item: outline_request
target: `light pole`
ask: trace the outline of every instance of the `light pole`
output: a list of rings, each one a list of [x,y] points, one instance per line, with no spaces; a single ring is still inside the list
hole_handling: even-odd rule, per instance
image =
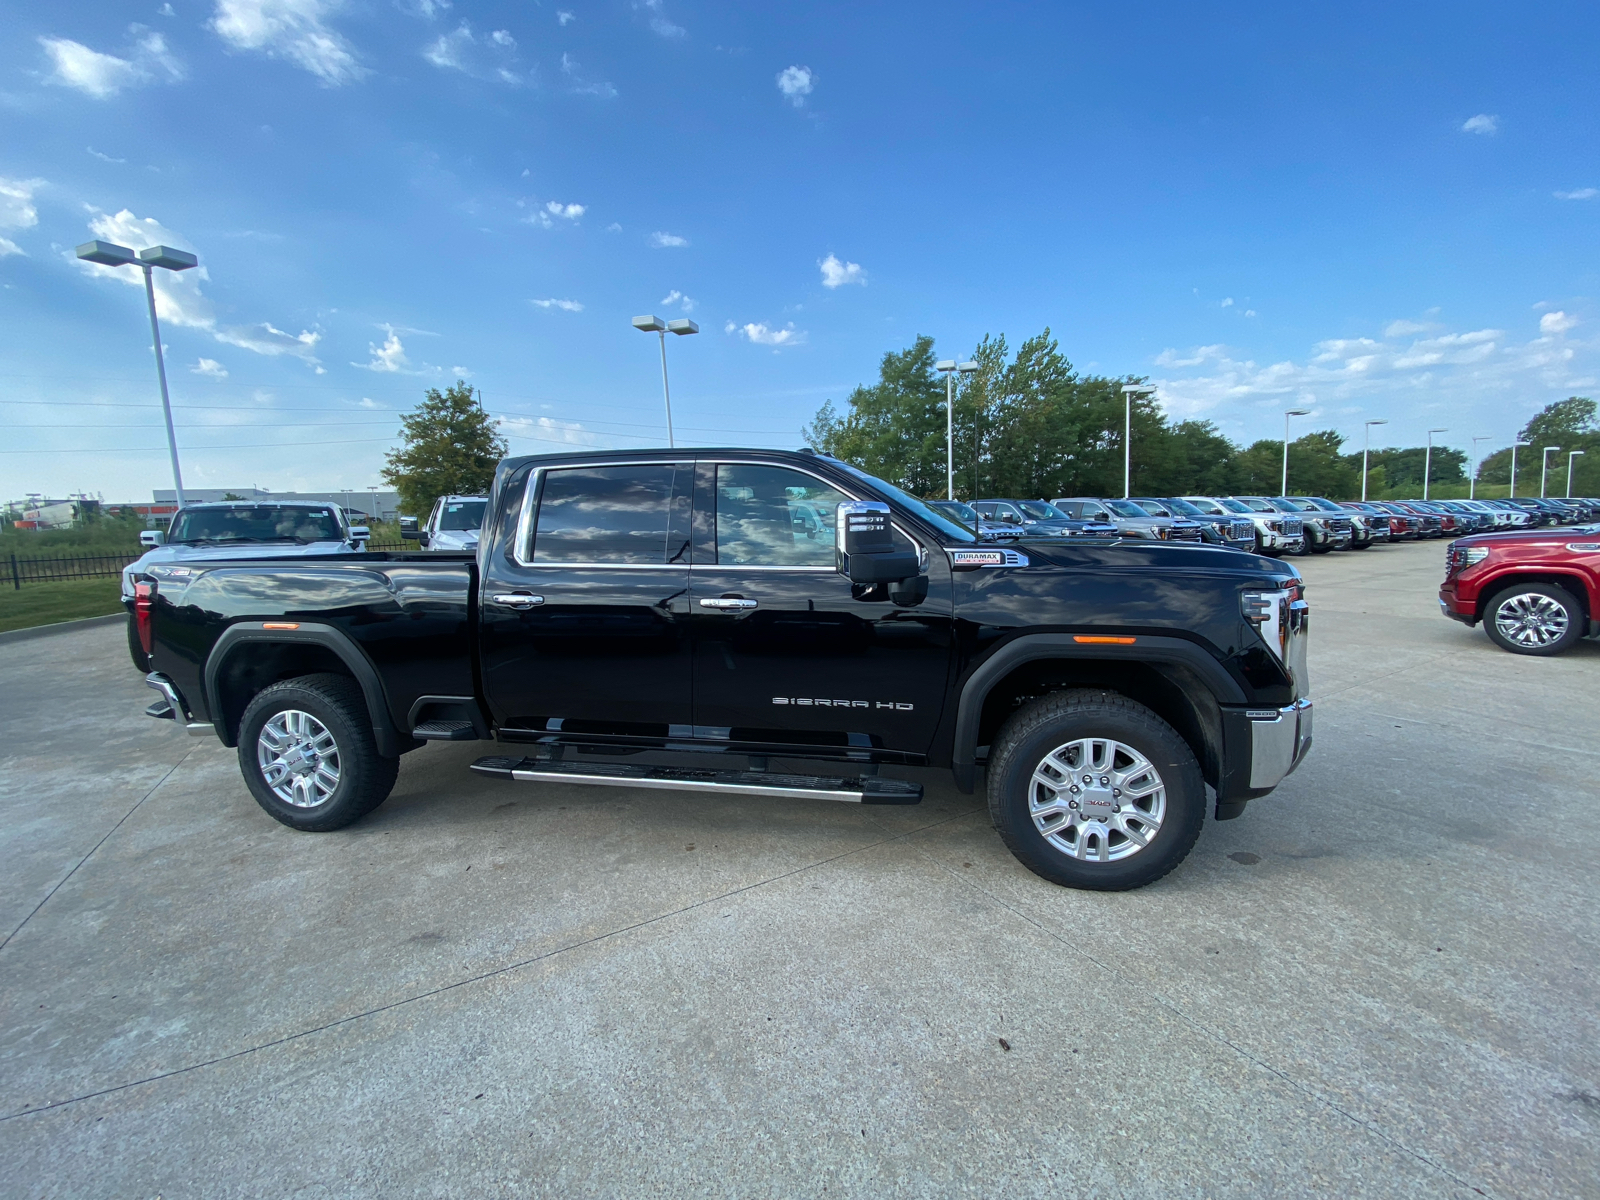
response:
[[[1122,388],[1125,399],[1124,464],[1124,499],[1129,498],[1131,494],[1131,410],[1133,398],[1153,395],[1156,389],[1146,385],[1124,384]]]
[[[1469,481],[1469,499],[1475,499],[1475,487],[1476,475],[1480,464],[1476,449],[1477,443],[1484,440],[1492,440],[1488,434],[1472,437],[1472,445],[1473,469]]]
[[[1508,494],[1508,498],[1514,498],[1515,492],[1516,466],[1517,460],[1516,452],[1519,447],[1531,446],[1531,442],[1520,440],[1514,440],[1511,452],[1511,459],[1510,482]]]
[[[1541,475],[1541,484],[1540,497],[1544,498],[1546,494],[1546,483],[1548,467],[1548,455],[1552,452],[1559,452],[1560,446],[1552,446],[1543,448]]]
[[[153,285],[153,269],[157,267],[174,271],[182,271],[196,266],[198,262],[196,255],[163,245],[149,247],[137,253],[123,246],[97,240],[77,246],[75,255],[82,260],[106,266],[138,265],[143,273],[172,469],[178,506],[183,507],[185,499],[164,365]]]
[[[667,323],[652,315],[634,317],[631,323],[635,328],[645,332],[658,332],[660,339],[661,362],[669,448],[676,448],[672,422],[665,345],[665,333],[670,331],[679,336],[699,333],[698,323],[686,318],[675,319]]]
[[[1565,497],[1571,498],[1573,459],[1578,456],[1582,456],[1586,453],[1581,450],[1569,452],[1568,460],[1567,483]]]
[[[947,386],[947,499],[954,501],[953,484],[953,385],[956,374],[970,374],[979,370],[979,363],[972,361],[957,363],[955,359],[939,360],[935,365],[936,370],[945,374]]]
[[[1368,467],[1368,456],[1370,448],[1370,428],[1374,425],[1381,425],[1389,423],[1387,419],[1373,419],[1365,422],[1365,439],[1363,455],[1363,475],[1361,499],[1364,503],[1367,499],[1368,485],[1367,481]]]
[[[1280,495],[1287,496],[1287,475],[1290,420],[1294,416],[1309,415],[1310,410],[1285,410],[1285,430],[1283,446],[1283,459],[1281,489]]]
[[[1435,428],[1427,431],[1427,448],[1425,458],[1424,489],[1423,500],[1427,501],[1429,494],[1429,486],[1431,478],[1431,462],[1432,434],[1440,432],[1447,432],[1448,428]]]

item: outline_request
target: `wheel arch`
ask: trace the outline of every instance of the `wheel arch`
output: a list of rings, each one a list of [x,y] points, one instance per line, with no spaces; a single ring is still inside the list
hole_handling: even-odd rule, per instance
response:
[[[1221,704],[1247,704],[1243,690],[1224,667],[1200,646],[1181,638],[1139,636],[1132,645],[1082,644],[1071,635],[1039,634],[1022,636],[998,648],[969,674],[959,691],[951,765],[959,788],[968,793],[974,791],[979,748],[988,745],[1011,713],[1035,697],[1071,687],[1102,687],[1145,705],[1173,727],[1192,748],[1207,783],[1219,788],[1223,773],[1224,731]]]
[[[1593,620],[1596,616],[1593,601],[1593,588],[1581,573],[1541,567],[1531,569],[1509,571],[1480,586],[1475,611],[1476,620],[1482,621],[1492,601],[1502,593],[1517,586],[1542,584],[1558,587],[1574,596],[1583,609],[1585,620]]]
[[[224,630],[207,659],[203,679],[204,694],[219,738],[226,746],[236,746],[240,720],[252,697],[274,683],[308,674],[329,673],[351,677],[362,691],[378,752],[385,757],[394,757],[420,744],[400,731],[393,722],[384,685],[374,665],[353,640],[334,626],[300,621],[294,630],[265,629],[258,623],[239,623]]]

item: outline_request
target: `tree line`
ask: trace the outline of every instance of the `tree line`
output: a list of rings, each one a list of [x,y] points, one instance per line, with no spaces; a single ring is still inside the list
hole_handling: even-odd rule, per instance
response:
[[[956,494],[960,497],[1121,496],[1126,389],[1146,382],[1141,376],[1114,378],[1077,372],[1047,328],[1011,353],[1005,336],[986,336],[972,355],[978,370],[960,378],[953,410]],[[802,432],[807,445],[863,467],[922,497],[943,497],[946,471],[946,382],[935,368],[934,339],[920,335],[910,347],[884,354],[877,382],[853,389],[841,413],[830,399]],[[1264,438],[1241,448],[1206,420],[1172,421],[1153,398],[1135,392],[1132,399],[1131,474],[1133,495],[1278,494],[1283,468],[1283,441]],[[1565,451],[1594,447],[1576,461],[1572,494],[1600,495],[1600,433],[1594,401],[1574,396],[1546,407],[1518,435],[1535,446],[1562,445],[1558,492],[1565,490]],[[1307,433],[1288,445],[1290,491],[1348,500],[1361,496],[1361,451],[1346,452],[1343,437],[1332,429]],[[1422,494],[1426,447],[1372,449],[1369,456],[1368,494],[1372,498],[1409,498]],[[1468,494],[1467,454],[1436,444],[1431,454],[1429,493],[1444,497]],[[1505,495],[1510,449],[1486,456],[1478,475],[1486,494]],[[1518,495],[1537,491],[1538,455],[1524,449],[1518,461]]]

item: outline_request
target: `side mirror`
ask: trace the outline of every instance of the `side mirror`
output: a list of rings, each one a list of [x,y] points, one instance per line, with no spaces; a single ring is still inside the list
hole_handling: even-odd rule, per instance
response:
[[[141,530],[139,536],[140,545],[147,548],[155,548],[165,544],[167,539],[166,531],[156,530]]]
[[[1021,523],[1021,519],[1015,513],[1007,511],[1000,514],[1000,518],[1003,523],[1016,525]]]
[[[364,542],[370,540],[371,535],[369,526],[357,525],[350,528],[350,540],[353,542]]]
[[[893,583],[914,578],[919,574],[918,555],[913,551],[899,551],[894,548],[890,509],[887,504],[872,501],[844,502],[837,507],[837,569],[854,583],[863,584]]]
[[[418,519],[413,516],[399,516],[399,522],[402,538],[406,540],[416,540],[418,533]]]

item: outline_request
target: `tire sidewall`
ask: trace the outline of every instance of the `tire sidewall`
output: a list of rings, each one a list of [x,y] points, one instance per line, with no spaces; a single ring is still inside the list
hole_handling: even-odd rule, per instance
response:
[[[1503,588],[1491,596],[1484,609],[1483,623],[1486,634],[1493,643],[1507,652],[1528,656],[1550,656],[1564,652],[1582,638],[1586,624],[1584,612],[1574,596],[1564,589],[1548,584],[1524,584]],[[1500,606],[1515,595],[1540,594],[1563,606],[1568,617],[1568,629],[1559,640],[1542,647],[1525,647],[1512,642],[1501,634],[1496,623],[1496,615]]]
[[[315,831],[338,828],[365,813],[362,803],[364,792],[362,742],[370,740],[370,732],[358,728],[345,711],[316,688],[292,684],[279,684],[260,693],[246,709],[239,730],[238,755],[242,774],[255,800],[275,819],[296,829]],[[275,715],[289,709],[304,711],[319,720],[333,736],[339,752],[340,780],[333,793],[321,804],[307,809],[283,802],[266,782],[257,759],[258,738],[264,725]]]
[[[1018,860],[1041,877],[1062,885],[1091,890],[1124,890],[1140,887],[1167,874],[1186,856],[1197,838],[1205,816],[1205,786],[1193,754],[1176,732],[1147,710],[1087,702],[1066,709],[1014,739],[1006,738],[991,766],[988,780],[991,812],[1001,836]],[[1142,753],[1160,774],[1166,789],[1167,814],[1157,835],[1145,849],[1116,863],[1087,863],[1074,860],[1052,847],[1036,829],[1027,809],[1032,772],[1046,754],[1064,744],[1083,737],[1105,737],[1121,741]]]

